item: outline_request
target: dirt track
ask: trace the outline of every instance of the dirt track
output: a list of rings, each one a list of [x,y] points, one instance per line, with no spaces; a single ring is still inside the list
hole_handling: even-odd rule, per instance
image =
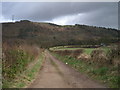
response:
[[[80,73],[76,71],[67,65],[58,60],[47,51],[45,53],[45,62],[42,69],[39,73],[38,77],[36,79],[29,87],[30,88],[106,88],[102,85],[101,85],[94,81],[88,78],[87,76]]]

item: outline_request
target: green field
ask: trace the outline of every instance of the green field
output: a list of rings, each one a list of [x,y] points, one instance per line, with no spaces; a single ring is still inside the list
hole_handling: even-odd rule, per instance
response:
[[[98,50],[99,49],[104,50],[105,54],[106,53],[111,49],[109,47],[105,47],[95,48],[79,48],[73,47],[75,48],[70,48],[67,46],[60,46],[56,47],[53,47],[49,49],[53,51],[66,50],[74,50],[83,49],[84,51],[84,53],[88,54],[92,54],[90,53],[94,50]]]

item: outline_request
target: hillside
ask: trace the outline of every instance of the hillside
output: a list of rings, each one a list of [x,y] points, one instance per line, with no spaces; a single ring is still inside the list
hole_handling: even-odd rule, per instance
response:
[[[119,30],[107,28],[97,27],[82,25],[77,25],[79,24],[73,25],[71,25],[61,26],[50,23],[43,23],[33,22],[25,20],[22,21],[13,23],[2,23],[3,31],[2,30],[3,43],[6,42],[10,44],[13,43],[24,43],[26,42],[32,44],[37,44],[41,46],[42,47],[46,47],[46,48],[51,46],[66,45],[70,45],[87,44],[96,44],[105,43],[107,44],[115,42],[118,40],[118,34]]]
[[[91,80],[78,72],[76,70],[83,70],[89,74],[89,73],[93,76],[94,76],[97,81],[96,76],[98,76],[98,78],[106,82],[103,83],[108,83],[109,88],[110,87],[118,87],[118,83],[120,82],[116,81],[119,79],[117,71],[118,71],[119,61],[118,56],[119,50],[116,45],[109,45],[109,44],[113,43],[117,43],[119,38],[118,36],[119,30],[112,29],[92,26],[81,25],[75,24],[77,25],[67,25],[63,26],[57,25],[50,23],[43,23],[33,22],[25,20],[22,21],[13,23],[2,23],[2,76],[3,88],[16,88],[26,87],[30,85],[31,84],[30,88],[34,87],[39,88],[39,86],[44,87],[55,86],[59,87],[61,85],[62,88],[67,85],[70,87],[74,87],[76,85],[76,87],[80,88],[93,87],[104,87],[103,85],[97,84],[92,80]],[[108,47],[92,48],[90,47],[97,47],[101,45],[101,43],[103,43],[110,46]],[[58,54],[53,50],[57,50],[58,48],[59,50],[57,51],[59,56],[55,56]],[[66,50],[69,49],[79,49],[74,51],[70,50]],[[46,73],[45,74],[46,70],[48,70],[48,72],[54,72],[52,73]],[[60,48],[63,49],[62,54],[61,51],[59,53]],[[43,74],[39,74],[39,70],[44,73]],[[44,76],[39,78],[37,76],[37,74],[41,76]],[[71,64],[70,63],[74,66],[66,67]],[[65,77],[64,79],[61,73],[63,73]],[[52,78],[54,74],[55,79],[50,79]],[[35,77],[36,78],[38,78],[34,82],[33,82]],[[85,59],[87,58],[84,57],[89,56],[90,58]],[[68,74],[73,76],[69,77],[68,78]],[[100,48],[103,49],[105,51],[101,51]],[[64,55],[68,54],[68,57],[64,56]],[[87,82],[84,81],[83,77],[84,77]],[[74,80],[76,84],[72,84]],[[110,52],[107,52],[109,48]],[[64,46],[62,45],[68,45],[66,46],[62,47]],[[55,82],[56,83],[51,83],[51,82]],[[66,64],[66,62],[70,62],[68,63]],[[57,86],[56,82],[58,82]],[[84,87],[80,86],[83,85]],[[50,81],[50,83],[47,82]],[[75,67],[80,67],[78,68]],[[64,71],[61,70],[66,70]],[[68,72],[65,71],[70,71]],[[82,69],[81,68],[82,65]]]

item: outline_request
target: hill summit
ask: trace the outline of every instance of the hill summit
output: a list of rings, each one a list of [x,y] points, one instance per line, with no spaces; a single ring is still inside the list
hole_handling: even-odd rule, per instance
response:
[[[77,25],[66,25],[62,26],[51,23],[35,22],[30,21],[26,20],[20,20],[22,21],[11,23],[2,23],[3,31],[2,33],[3,43],[6,42],[10,44],[13,43],[24,43],[37,44],[41,46],[42,47],[48,47],[62,45],[73,45],[90,44],[98,44],[103,43],[107,44],[117,42],[119,37],[118,38],[118,34],[120,31],[115,29],[100,27],[91,26],[83,25],[75,24]]]

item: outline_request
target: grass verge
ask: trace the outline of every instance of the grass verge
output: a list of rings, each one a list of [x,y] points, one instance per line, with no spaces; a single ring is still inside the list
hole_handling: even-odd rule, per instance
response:
[[[69,56],[61,56],[55,53],[52,53],[52,55],[53,55],[59,59],[60,60],[64,62],[64,63],[68,63],[68,65],[69,65],[75,69],[80,72],[85,73],[90,77],[95,80],[97,80],[101,83],[102,83],[106,86],[112,88],[120,88],[119,86],[120,82],[120,76],[118,74],[118,67],[106,67],[108,66],[104,67],[98,67],[94,64],[90,64],[81,60],[78,60]]]
[[[11,82],[9,81],[5,81],[4,84],[3,88],[23,88],[30,84],[35,78],[40,69],[42,65],[42,63],[44,59],[44,54],[42,53],[39,57],[39,59],[35,61],[37,62],[30,68],[28,68],[22,73],[17,74],[15,79]]]

